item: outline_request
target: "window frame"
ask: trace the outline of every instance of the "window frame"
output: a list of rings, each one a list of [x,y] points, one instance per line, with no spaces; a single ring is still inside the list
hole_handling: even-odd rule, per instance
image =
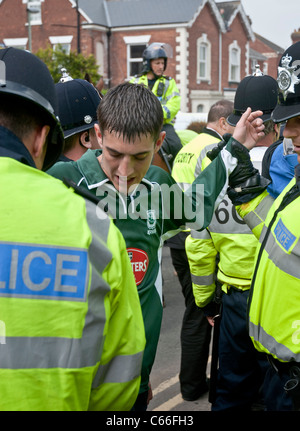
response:
[[[131,67],[132,63],[142,63],[144,58],[140,57],[132,58],[131,55],[131,48],[134,46],[143,46],[146,48],[151,37],[150,35],[144,35],[142,36],[128,36],[123,38],[124,41],[126,45],[127,54],[126,61],[126,67],[127,79],[131,79],[134,75],[131,74]]]
[[[201,37],[197,39],[197,65],[196,80],[198,84],[202,82],[203,81],[211,82],[211,44],[209,40],[207,39],[207,35],[203,33]],[[205,58],[203,61],[201,58],[201,47],[205,47]],[[204,64],[205,71],[205,75],[201,75],[201,61],[203,65]]]
[[[229,45],[229,82],[237,83],[240,82],[241,72],[241,49],[237,43],[236,39],[232,44]],[[232,53],[235,51],[237,54],[237,60],[238,60],[236,64],[233,64],[232,59]],[[236,75],[237,76],[233,76],[233,66],[235,71],[234,75]]]
[[[59,45],[63,46],[66,45],[68,49],[66,50],[66,54],[69,55],[71,51],[71,45],[73,37],[73,35],[70,35],[66,36],[49,36],[49,39],[52,46],[53,51],[55,51],[56,47]]]

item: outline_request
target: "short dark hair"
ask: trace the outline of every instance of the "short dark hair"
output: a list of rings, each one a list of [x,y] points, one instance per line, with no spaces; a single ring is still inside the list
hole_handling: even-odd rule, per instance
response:
[[[134,84],[126,82],[113,87],[105,94],[97,110],[97,114],[100,130],[103,136],[105,131],[114,132],[119,136],[123,136],[126,140],[130,141],[136,138],[140,138],[147,135],[152,137],[155,142],[158,138],[163,125],[163,113],[161,105],[157,97],[148,88],[141,84]]]
[[[9,94],[0,94],[0,125],[8,129],[16,135],[21,141],[38,126],[51,125],[51,121],[49,121],[49,117],[35,104],[20,97],[16,97]]]
[[[226,118],[232,113],[234,108],[234,104],[233,102],[226,99],[223,99],[216,102],[216,103],[212,105],[208,113],[208,117],[207,121],[208,123],[217,121],[218,120],[222,117]]]

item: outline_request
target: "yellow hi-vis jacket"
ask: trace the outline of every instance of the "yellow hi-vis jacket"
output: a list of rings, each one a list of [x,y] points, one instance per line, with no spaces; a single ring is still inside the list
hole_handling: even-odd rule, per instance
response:
[[[261,245],[257,250],[256,263],[249,299],[249,313],[248,320],[250,336],[257,350],[268,353],[282,362],[293,361],[300,362],[300,318],[299,314],[300,294],[300,245],[299,241],[300,229],[300,197],[296,198],[278,213],[272,225],[269,235],[265,235],[275,212],[287,194],[295,184],[294,178],[275,201],[265,192],[249,202],[236,208],[259,238]]]
[[[221,139],[221,137],[214,136],[204,132],[195,137],[178,152],[175,158],[172,171],[172,175],[176,181],[184,191],[186,190],[199,174],[207,165],[206,153],[214,147]]]
[[[163,75],[156,80],[154,85],[152,91],[158,98],[162,106],[163,112],[164,124],[174,123],[174,119],[176,115],[180,109],[181,97],[178,88],[174,79],[170,77]],[[148,81],[147,74],[142,74],[144,75],[137,76],[131,79],[130,83],[142,84],[148,87]],[[159,87],[161,86],[164,88],[160,94]]]
[[[90,201],[77,195],[60,181],[51,177],[47,174],[8,157],[0,157],[1,190],[0,195],[1,218],[0,231],[0,410],[34,411],[59,410],[131,410],[139,390],[141,365],[145,343],[144,327],[138,295],[123,237],[110,219]]]
[[[227,293],[230,286],[243,290],[249,290],[251,282],[251,277],[254,261],[254,257],[258,242],[246,224],[237,214],[235,208],[226,195],[216,210],[208,228],[200,232],[193,230],[186,239],[185,246],[190,267],[194,297],[197,305],[203,307],[209,304],[213,299],[216,287],[216,275],[217,255],[219,258],[217,277],[222,286],[222,290]],[[175,179],[183,189],[211,162],[205,154],[218,144],[218,138],[202,133],[196,138],[186,144],[176,157],[172,173]]]

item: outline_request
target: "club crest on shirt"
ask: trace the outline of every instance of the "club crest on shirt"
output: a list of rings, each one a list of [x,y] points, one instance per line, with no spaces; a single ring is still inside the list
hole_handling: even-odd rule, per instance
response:
[[[148,235],[155,234],[156,232],[156,211],[154,210],[147,210],[147,226],[148,230],[147,231]]]

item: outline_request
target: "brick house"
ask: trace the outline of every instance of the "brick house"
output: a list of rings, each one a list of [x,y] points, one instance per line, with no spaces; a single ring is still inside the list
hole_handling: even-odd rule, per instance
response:
[[[228,98],[233,100],[236,88],[241,79],[252,72],[254,62],[259,62],[267,73],[276,76],[277,65],[262,39],[253,33],[250,20],[246,15],[241,1],[217,2],[210,0],[133,0],[0,0],[0,42],[7,46],[14,46],[35,51],[50,44],[54,47],[59,43],[67,50],[77,50],[85,54],[94,54],[99,65],[99,70],[108,88],[128,79],[140,71],[143,49],[152,42],[166,42],[172,47],[173,55],[168,61],[167,74],[175,78],[182,97],[181,112],[207,112],[212,103],[221,98]]]

